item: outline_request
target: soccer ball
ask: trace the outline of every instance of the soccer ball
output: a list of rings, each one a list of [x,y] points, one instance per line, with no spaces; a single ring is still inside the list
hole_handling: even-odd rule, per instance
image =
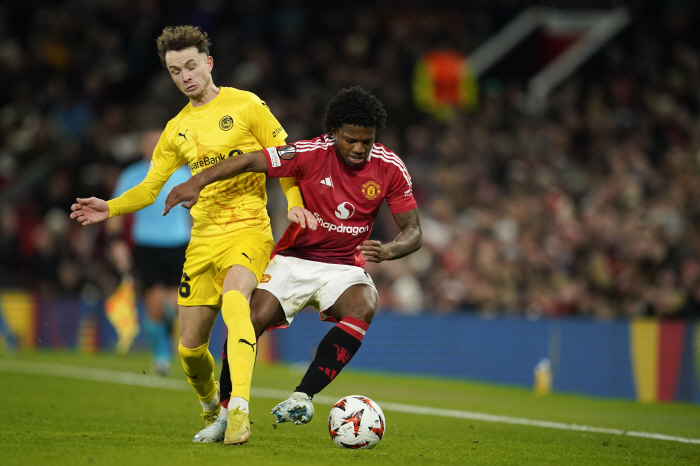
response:
[[[382,438],[385,430],[385,418],[380,406],[368,397],[354,395],[345,397],[338,401],[330,411],[328,422],[330,437],[338,447],[346,449],[374,448]]]

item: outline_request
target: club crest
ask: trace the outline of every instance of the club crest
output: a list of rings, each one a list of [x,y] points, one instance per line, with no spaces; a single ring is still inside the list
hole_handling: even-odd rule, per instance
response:
[[[376,199],[381,192],[380,190],[380,186],[377,182],[373,181],[369,181],[362,185],[362,193],[368,200],[372,200]]]
[[[231,116],[227,115],[225,115],[220,119],[219,124],[220,128],[225,131],[226,131],[230,130],[233,126],[234,122]]]

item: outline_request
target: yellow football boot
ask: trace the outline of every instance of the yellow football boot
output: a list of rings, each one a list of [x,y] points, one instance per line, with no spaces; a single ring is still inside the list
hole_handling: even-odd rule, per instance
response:
[[[236,408],[228,411],[228,421],[224,441],[224,445],[236,445],[245,443],[249,440],[251,433],[250,427],[249,414],[236,407]]]

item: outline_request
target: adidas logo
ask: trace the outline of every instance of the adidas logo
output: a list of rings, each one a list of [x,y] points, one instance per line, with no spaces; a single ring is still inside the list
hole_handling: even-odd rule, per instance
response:
[[[329,377],[331,381],[334,379],[338,372],[335,370],[334,370],[327,368],[319,367],[319,369],[323,372]]]
[[[331,177],[330,176],[323,179],[320,182],[320,183],[328,186],[333,187],[333,185]]]

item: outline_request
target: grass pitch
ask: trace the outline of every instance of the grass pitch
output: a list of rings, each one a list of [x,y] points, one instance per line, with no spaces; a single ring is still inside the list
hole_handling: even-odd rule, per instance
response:
[[[472,464],[483,465],[590,465],[601,464],[646,465],[700,464],[700,406],[685,404],[641,404],[630,401],[596,399],[572,395],[535,396],[529,390],[433,378],[391,376],[345,370],[315,401],[316,415],[310,424],[303,426],[285,425],[274,426],[270,408],[289,395],[302,376],[300,368],[258,364],[252,381],[255,389],[251,403],[252,437],[246,445],[233,447],[191,443],[192,436],[202,427],[197,399],[177,369],[172,380],[151,375],[148,355],[85,355],[69,353],[0,354],[0,465],[169,465],[227,464],[262,465],[389,465]],[[382,405],[388,425],[383,439],[374,450],[338,450],[327,433],[327,417],[332,402],[352,393],[368,396]],[[413,411],[409,406],[432,407],[437,415]],[[543,427],[541,421],[548,421],[552,427]],[[596,429],[588,432],[581,425]]]

